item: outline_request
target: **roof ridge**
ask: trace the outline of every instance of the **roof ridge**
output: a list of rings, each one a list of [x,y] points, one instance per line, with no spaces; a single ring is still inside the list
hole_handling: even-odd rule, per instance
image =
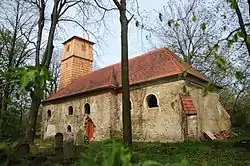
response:
[[[177,67],[181,72],[184,72],[185,70],[182,64],[178,62],[180,61],[177,61],[178,56],[177,58],[176,56],[178,55],[173,54],[173,52],[167,48],[165,48],[168,52],[170,56],[169,56],[173,61]]]
[[[156,52],[165,48],[158,48],[153,50],[152,50],[148,52],[146,52],[135,57],[127,59],[130,60],[128,61],[136,59],[142,56],[144,56],[150,54],[154,52]],[[93,72],[106,68],[121,64],[121,62],[118,62],[107,66],[93,71]]]
[[[122,62],[117,62],[117,63],[109,65],[105,67],[95,70],[94,70],[91,72],[85,75],[77,77],[77,78],[74,79],[77,80],[90,74],[95,72],[103,70],[107,68],[113,68],[114,70],[114,66],[122,64],[120,63]],[[161,50],[165,48],[157,48],[159,49],[152,50],[146,53],[144,53],[135,57],[127,59],[130,61],[138,58],[142,56],[144,56],[148,54],[150,54],[154,52],[160,51]]]
[[[133,73],[129,73],[130,85],[145,82],[151,80],[177,75],[183,73],[188,68],[188,73],[202,80],[206,81],[209,79],[192,67],[189,70],[189,66],[193,66],[185,63],[181,60],[181,58],[169,49],[165,47],[162,47],[129,59],[129,71]],[[117,88],[122,85],[121,74],[121,62],[92,71],[86,75],[80,76],[68,85],[52,95],[44,101],[49,101],[54,100],[73,95],[91,91],[96,89],[105,88]],[[158,56],[163,55],[165,56]]]

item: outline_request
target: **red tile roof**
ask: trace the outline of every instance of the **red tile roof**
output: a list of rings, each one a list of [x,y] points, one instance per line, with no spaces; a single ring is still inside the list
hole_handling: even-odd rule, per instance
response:
[[[182,104],[183,109],[185,114],[188,115],[196,115],[197,113],[194,105],[192,101],[192,99],[190,95],[184,95],[180,94],[180,96]]]
[[[131,85],[148,81],[153,80],[158,78],[162,78],[177,75],[186,72],[204,81],[209,81],[207,77],[196,70],[186,63],[181,60],[178,56],[168,49],[164,48],[160,48],[149,52],[140,56],[138,56],[129,60],[129,80]],[[60,90],[56,93],[47,98],[44,102],[48,101],[62,98],[73,95],[100,89],[104,88],[121,87],[121,62],[113,65],[97,70],[91,73],[77,78],[70,84],[66,87]]]

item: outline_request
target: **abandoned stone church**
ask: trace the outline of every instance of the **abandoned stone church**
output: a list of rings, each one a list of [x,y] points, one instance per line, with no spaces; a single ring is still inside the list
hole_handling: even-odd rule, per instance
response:
[[[210,92],[204,96],[201,89],[209,82],[208,78],[183,61],[176,55],[167,48],[160,48],[129,60],[130,99],[132,124],[133,140],[138,141],[181,141],[189,139],[197,139],[201,138],[204,131],[208,131],[215,132],[230,129],[230,117],[219,101],[219,95],[215,92]],[[102,140],[121,136],[122,131],[121,74],[121,64],[119,63],[100,69],[93,71],[92,67],[93,59],[93,47],[94,43],[79,37],[74,36],[63,43],[64,45],[61,64],[60,86],[59,91],[53,94],[42,102],[42,130],[44,139],[54,136],[58,132],[62,133],[65,139],[73,139],[77,141],[79,134],[80,136],[84,131],[90,140]]]

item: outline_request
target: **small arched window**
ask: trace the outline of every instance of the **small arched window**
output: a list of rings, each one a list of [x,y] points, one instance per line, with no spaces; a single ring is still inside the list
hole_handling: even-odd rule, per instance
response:
[[[148,107],[151,108],[159,107],[158,106],[158,101],[155,95],[151,94],[149,95],[148,95],[146,99]]]
[[[48,110],[47,113],[47,117],[50,118],[51,116],[51,110]]]
[[[73,115],[73,108],[74,107],[70,106],[68,108],[68,115]]]
[[[67,127],[67,132],[71,132],[71,126],[69,124]]]
[[[84,110],[85,114],[90,114],[90,106],[87,102],[84,106]]]

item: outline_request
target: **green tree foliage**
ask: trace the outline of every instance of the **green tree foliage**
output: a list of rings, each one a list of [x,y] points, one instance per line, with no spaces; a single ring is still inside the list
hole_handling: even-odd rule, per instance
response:
[[[27,100],[27,94],[24,94],[25,97],[20,97],[20,91],[18,87],[18,80],[14,79],[15,75],[15,69],[25,64],[24,59],[28,59],[30,55],[28,50],[27,52],[27,45],[22,38],[17,38],[13,36],[12,32],[4,28],[0,29],[0,84],[1,82],[0,89],[0,114],[1,112],[0,121],[0,139],[15,139],[22,135],[24,130],[23,122],[25,113],[27,109],[29,98]]]
[[[249,58],[250,52],[250,45],[249,30],[250,22],[249,2],[232,0],[222,1],[216,1],[212,0],[208,2],[203,0],[183,1],[177,1],[173,0],[164,6],[163,10],[157,11],[161,16],[155,26],[150,25],[147,29],[159,39],[161,39],[163,44],[164,44],[175,52],[187,62],[193,65],[198,70],[206,75],[213,83],[209,83],[207,86],[203,87],[203,93],[206,94],[214,90],[213,82],[224,89],[222,89],[221,101],[229,111],[232,118],[236,117],[236,113],[242,117],[247,117],[245,112],[246,110],[244,106],[242,106],[241,101],[243,99],[249,88],[250,82]],[[230,107],[227,107],[225,101],[229,102],[228,97],[232,98]],[[227,92],[227,96],[223,94]]]

